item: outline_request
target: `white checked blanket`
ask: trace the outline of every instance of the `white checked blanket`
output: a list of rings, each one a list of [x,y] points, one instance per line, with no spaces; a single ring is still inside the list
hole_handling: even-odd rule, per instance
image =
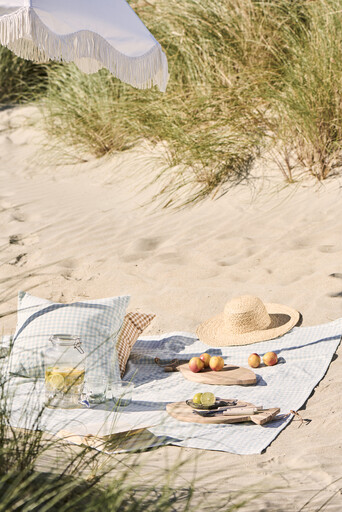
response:
[[[128,364],[125,380],[132,380],[135,385],[132,403],[120,413],[112,412],[113,405],[110,401],[106,404],[83,410],[46,410],[34,427],[54,432],[69,427],[70,423],[82,425],[82,433],[101,423],[113,423],[116,418],[131,425],[154,425],[148,430],[155,435],[154,445],[169,443],[181,446],[209,450],[217,450],[240,454],[260,454],[275,439],[291,420],[292,415],[261,426],[250,423],[217,425],[209,425],[181,422],[169,416],[165,410],[167,403],[191,398],[196,392],[211,390],[217,397],[236,398],[267,407],[280,407],[282,415],[297,410],[305,403],[313,389],[325,375],[342,336],[342,319],[330,323],[312,327],[298,327],[278,339],[240,347],[210,348],[203,344],[192,334],[176,332],[157,337],[142,337],[136,343]],[[187,359],[205,352],[222,355],[226,363],[247,367],[248,355],[252,352],[264,353],[271,350],[277,353],[282,362],[272,367],[256,368],[257,382],[256,386],[210,386],[187,381],[180,372],[166,373],[154,363],[154,358],[159,357],[164,363],[174,358]],[[39,393],[28,401],[31,383],[18,385],[13,404],[12,426],[30,426],[29,411],[39,410],[42,398]]]

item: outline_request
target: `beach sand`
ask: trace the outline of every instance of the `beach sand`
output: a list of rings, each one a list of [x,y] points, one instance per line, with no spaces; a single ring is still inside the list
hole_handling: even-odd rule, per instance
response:
[[[173,331],[194,332],[200,322],[221,311],[226,301],[234,296],[247,293],[257,295],[265,301],[288,304],[303,313],[303,327],[326,322],[342,317],[342,181],[337,177],[319,185],[312,181],[285,187],[278,169],[265,160],[259,160],[249,184],[241,184],[216,200],[207,199],[197,205],[179,210],[161,209],[150,200],[160,185],[143,188],[155,175],[158,148],[154,151],[152,161],[144,148],[97,160],[78,161],[71,153],[48,149],[43,135],[33,123],[40,115],[34,106],[0,111],[0,314],[15,312],[18,289],[24,289],[44,298],[63,302],[128,294],[132,295],[129,310],[156,314],[156,318],[145,333],[158,334]],[[160,466],[183,458],[189,461],[180,471],[176,484],[184,488],[193,477],[196,458],[198,482],[195,500],[198,510],[212,510],[217,501],[227,511],[226,497],[231,490],[237,499],[245,488],[252,496],[256,489],[262,493],[242,510],[272,510],[297,511],[320,489],[325,488],[305,510],[315,510],[327,499],[335,495],[325,510],[342,510],[341,481],[342,439],[341,429],[342,415],[340,394],[342,384],[341,351],[340,347],[327,374],[300,412],[303,418],[310,420],[306,425],[293,421],[262,455],[249,456],[166,447],[142,455],[146,478],[160,471]],[[8,314],[0,320],[1,333],[14,332],[16,314]]]

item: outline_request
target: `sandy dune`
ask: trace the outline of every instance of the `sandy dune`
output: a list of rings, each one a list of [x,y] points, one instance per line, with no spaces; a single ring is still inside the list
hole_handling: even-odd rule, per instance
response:
[[[303,313],[303,326],[326,322],[342,316],[342,182],[337,178],[317,187],[310,183],[283,188],[279,171],[260,160],[250,186],[240,185],[216,201],[206,200],[196,206],[176,211],[157,209],[151,198],[159,186],[141,189],[156,171],[142,150],[135,150],[123,155],[77,163],[67,156],[47,149],[41,133],[29,124],[39,115],[34,107],[0,111],[0,314],[15,310],[17,289],[31,290],[34,294],[57,301],[104,297],[127,293],[132,295],[130,310],[154,312],[157,316],[147,332],[155,334],[175,330],[193,332],[200,322],[221,310],[227,300],[233,296],[245,293],[255,294],[267,301],[289,304]],[[253,483],[262,482],[262,489],[274,489],[263,494],[245,510],[299,510],[317,490],[327,486],[326,490],[315,499],[318,505],[338,491],[326,510],[342,511],[341,481],[334,481],[341,477],[342,443],[341,425],[342,417],[340,393],[342,382],[341,360],[338,356],[300,414],[312,422],[298,428],[299,422],[293,422],[263,454],[258,456],[238,456],[217,452],[207,452],[198,463],[199,476],[206,476],[198,495],[198,510],[209,510],[216,501],[209,493],[216,490],[222,497],[230,491],[248,487]],[[161,463],[161,454],[175,461],[182,451],[174,446],[142,455],[151,470]],[[0,332],[14,332],[15,314],[0,319]],[[192,462],[181,471],[179,484],[184,485],[193,476]],[[200,452],[188,449],[181,456],[189,457]],[[302,510],[316,510],[311,504]],[[209,492],[201,499],[203,491]]]

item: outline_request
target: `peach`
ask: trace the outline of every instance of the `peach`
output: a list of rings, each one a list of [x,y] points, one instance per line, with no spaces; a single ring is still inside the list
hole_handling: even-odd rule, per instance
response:
[[[200,359],[204,362],[204,366],[205,368],[209,367],[209,362],[211,357],[210,354],[206,353],[202,354],[201,353]]]
[[[255,368],[259,367],[261,360],[260,356],[256,353],[252,353],[248,358],[248,363],[250,367]]]
[[[204,368],[204,362],[198,357],[194,357],[190,359],[189,364],[189,368],[192,372],[196,373],[200,371]]]
[[[278,360],[277,354],[274,352],[268,352],[264,354],[263,359],[264,364],[268,366],[272,366],[277,364]]]
[[[214,356],[210,358],[209,364],[210,368],[214,371],[219,371],[223,369],[224,365],[224,361],[222,357],[218,356]]]

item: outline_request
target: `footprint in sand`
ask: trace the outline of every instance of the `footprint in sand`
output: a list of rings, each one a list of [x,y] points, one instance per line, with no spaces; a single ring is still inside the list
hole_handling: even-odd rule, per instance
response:
[[[131,262],[139,260],[139,259],[143,259],[140,255],[134,254],[129,254],[121,257],[122,261],[126,263],[131,263]]]
[[[329,294],[329,297],[334,298],[342,298],[342,292],[336,292],[338,293],[333,293]]]
[[[74,275],[74,271],[78,268],[78,263],[75,259],[71,258],[67,258],[59,262],[59,264],[62,267],[60,273],[61,277],[62,277],[67,280],[73,280],[77,281],[82,280]]]
[[[234,265],[234,263],[226,261],[219,261],[217,264],[220,266],[224,267],[231,266],[233,263]]]
[[[11,220],[12,220],[19,222],[24,222],[26,219],[25,215],[21,212],[18,210],[14,210],[14,211],[11,215]]]
[[[342,298],[342,292],[335,292],[337,293],[332,293],[328,294],[329,297],[334,298]],[[342,279],[342,273],[333,273],[328,275],[330,276],[328,277],[339,278],[337,279]]]
[[[161,239],[157,237],[153,238],[143,238],[137,241],[136,248],[139,252],[140,251],[146,252],[151,251],[157,248],[161,241]]]
[[[322,252],[323,253],[330,253],[339,252],[341,249],[338,247],[334,245],[322,245],[318,247],[318,251]]]
[[[157,259],[161,262],[167,264],[178,264],[180,265],[184,263],[184,261],[180,254],[176,252],[164,252],[166,253],[159,254],[157,255]]]
[[[9,236],[9,244],[12,245],[20,245],[31,246],[39,242],[39,237],[37,234],[29,235],[25,236],[20,234],[14,234]]]
[[[63,260],[62,260],[59,262],[61,266],[67,269],[75,269],[78,265],[78,264],[77,260],[71,258],[67,258]]]
[[[19,254],[8,263],[11,265],[18,266],[22,266],[26,264],[27,262],[27,253],[22,253],[20,254]]]
[[[9,238],[9,244],[12,245],[23,245],[22,235],[18,234],[19,235],[11,235]]]
[[[2,200],[0,203],[0,212],[3,212],[8,210],[14,207],[13,206],[10,202],[9,202],[5,200]]]
[[[154,238],[142,238],[136,241],[133,247],[131,248],[132,252],[123,256],[122,259],[125,262],[129,263],[133,261],[144,259],[149,256],[145,253],[148,253],[156,249],[159,245],[162,240],[161,238],[156,237]]]

